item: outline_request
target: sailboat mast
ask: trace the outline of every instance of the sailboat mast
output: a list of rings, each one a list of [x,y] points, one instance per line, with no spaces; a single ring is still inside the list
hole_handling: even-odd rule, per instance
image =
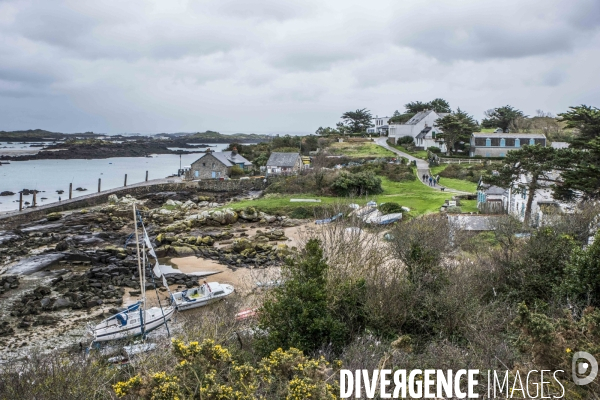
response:
[[[140,320],[141,332],[144,336],[144,325],[145,301],[145,283],[143,278],[142,263],[141,265],[140,255],[139,236],[137,226],[137,215],[136,210],[135,203],[133,203],[134,230],[135,231],[136,243],[137,256],[138,264],[138,270],[140,282],[140,291],[142,298],[142,303],[140,311]]]

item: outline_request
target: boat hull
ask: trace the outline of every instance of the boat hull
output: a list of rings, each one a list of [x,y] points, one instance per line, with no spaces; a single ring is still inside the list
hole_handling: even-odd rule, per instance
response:
[[[184,300],[182,296],[177,296],[181,293],[174,293],[172,300],[172,306],[176,307],[178,311],[183,311],[204,306],[208,305],[223,299],[228,296],[234,292],[233,286],[229,285],[220,285],[224,289],[222,294],[216,295],[212,295],[189,301]]]
[[[140,315],[136,310],[130,313],[134,322],[119,326],[114,324],[107,323],[107,321],[112,321],[112,318],[103,322],[95,327],[92,331],[94,338],[94,342],[102,342],[116,340],[120,340],[142,335],[147,333],[161,326],[170,320],[175,310],[172,306],[161,309],[155,307],[145,311],[145,316],[142,332],[142,325],[137,317]]]

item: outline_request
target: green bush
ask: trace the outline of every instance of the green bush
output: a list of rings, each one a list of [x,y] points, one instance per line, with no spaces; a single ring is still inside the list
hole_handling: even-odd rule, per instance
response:
[[[350,340],[350,327],[357,324],[340,318],[347,313],[333,311],[333,304],[327,284],[327,275],[329,267],[324,258],[320,242],[315,239],[309,240],[301,257],[288,263],[282,270],[284,283],[270,292],[259,311],[259,328],[267,334],[257,339],[257,346],[265,355],[277,349],[293,347],[310,352],[329,344],[338,351]],[[360,288],[350,284],[336,297],[345,301],[337,301],[338,307],[354,309],[363,296]]]
[[[367,195],[373,195],[382,193],[383,189],[381,185],[381,179],[376,176],[372,171],[366,171],[353,174],[345,171],[342,171],[333,182],[331,186],[333,190],[337,195],[342,196],[354,195],[358,196]]]
[[[244,170],[238,166],[236,165],[234,166],[232,166],[230,170],[230,177],[235,178],[235,177],[239,177],[244,175]]]
[[[441,149],[439,147],[431,146],[427,148],[427,150],[435,154],[437,154],[441,153]]]
[[[390,203],[385,203],[379,206],[379,211],[380,211],[384,214],[400,213],[404,212],[401,205],[397,203],[393,202],[388,202]]]
[[[406,146],[412,146],[414,143],[414,138],[410,136],[403,136],[397,140],[397,144],[399,145]]]

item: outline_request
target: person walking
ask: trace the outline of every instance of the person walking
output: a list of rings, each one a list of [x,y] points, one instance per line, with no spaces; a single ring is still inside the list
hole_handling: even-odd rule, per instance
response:
[[[424,173],[422,176],[422,181],[425,182],[426,175]]]
[[[429,182],[429,186],[432,186],[432,179],[433,178],[429,177],[428,182]]]

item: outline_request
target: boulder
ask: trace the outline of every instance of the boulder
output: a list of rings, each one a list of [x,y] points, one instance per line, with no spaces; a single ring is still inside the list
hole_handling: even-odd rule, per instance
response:
[[[73,305],[72,301],[68,298],[64,297],[57,299],[52,306],[53,311],[54,310],[59,310],[67,308],[74,306]]]
[[[195,251],[191,247],[185,246],[173,246],[170,248],[170,252],[173,256],[178,257],[184,257],[191,256],[195,255]]]
[[[62,214],[58,212],[53,212],[55,213],[50,213],[46,215],[46,219],[49,221],[55,221],[61,219],[63,215]]]

